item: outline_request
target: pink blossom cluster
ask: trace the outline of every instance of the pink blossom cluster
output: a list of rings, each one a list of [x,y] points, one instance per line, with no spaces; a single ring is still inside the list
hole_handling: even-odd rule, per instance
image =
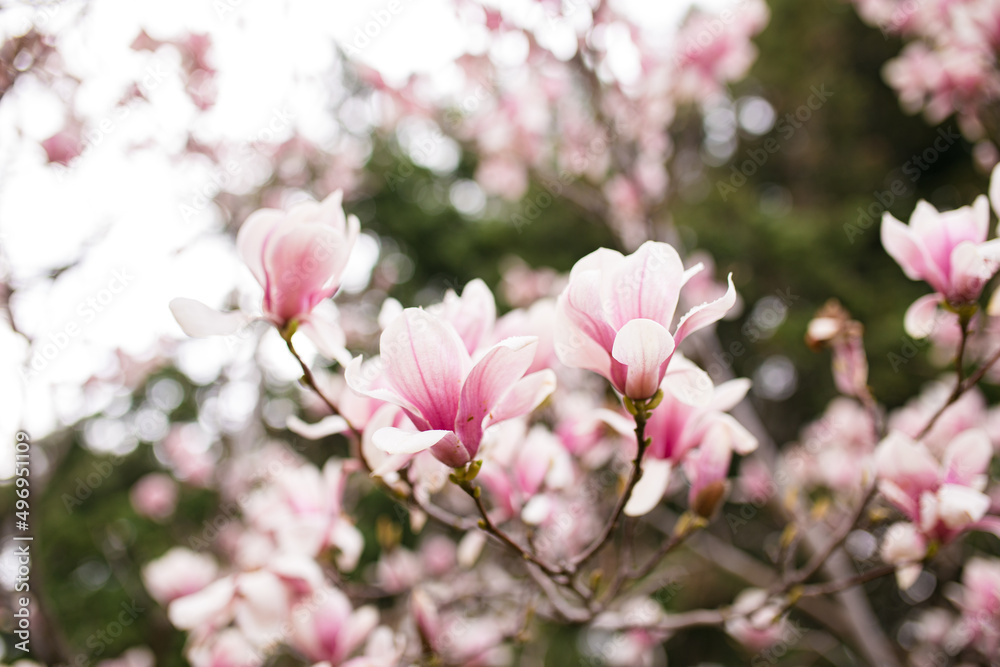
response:
[[[999,156],[996,147],[989,145],[989,138],[995,130],[991,125],[1000,91],[1000,69],[997,64],[997,56],[1000,51],[1000,8],[989,0],[955,1],[949,0],[853,0],[858,12],[869,25],[876,26],[886,37],[897,36],[907,41],[899,56],[887,63],[883,71],[886,81],[895,89],[904,109],[912,114],[923,111],[929,123],[936,124],[956,113],[963,134],[971,141],[981,141],[986,168],[996,163]]]

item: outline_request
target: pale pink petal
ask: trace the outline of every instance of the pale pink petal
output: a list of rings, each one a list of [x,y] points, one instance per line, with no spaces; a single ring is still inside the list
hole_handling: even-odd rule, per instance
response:
[[[681,318],[674,336],[676,344],[680,344],[687,336],[696,331],[718,321],[736,304],[737,296],[732,279],[732,273],[727,277],[728,289],[724,296],[714,301],[696,306]]]
[[[738,378],[723,383],[715,387],[715,390],[710,405],[711,409],[722,412],[727,412],[740,403],[746,396],[752,384],[750,380],[746,378]]]
[[[169,303],[169,307],[174,317],[186,335],[196,338],[218,335],[226,335],[233,334],[252,320],[240,311],[221,312],[193,299],[181,298],[174,298]]]
[[[470,356],[486,341],[487,336],[492,331],[496,320],[496,309],[495,300],[491,291],[482,279],[474,279],[464,287],[461,297],[456,296],[450,289],[442,304],[430,309],[432,313],[441,317],[452,324],[463,341]]]
[[[385,402],[404,409],[410,414],[418,413],[417,408],[392,389],[383,386],[384,374],[384,368],[381,358],[377,357],[364,362],[360,355],[352,360],[345,369],[345,381],[349,388],[357,394]]]
[[[633,399],[646,399],[655,394],[666,372],[667,364],[674,350],[674,340],[667,329],[657,322],[647,319],[634,319],[627,322],[617,333],[612,350],[612,357],[624,367],[624,378],[616,377],[616,387],[626,396]]]
[[[909,437],[898,431],[892,431],[877,447],[875,453],[876,467],[879,478],[891,481],[913,498],[917,498],[923,491],[936,488],[939,480],[939,465],[925,445],[914,441]]]
[[[712,437],[719,437],[724,438],[730,448],[735,452],[741,455],[746,455],[756,450],[758,443],[757,438],[750,433],[746,428],[730,415],[723,413],[715,415],[713,425],[706,434],[705,439]]]
[[[674,369],[672,364],[666,375],[664,386],[675,398],[686,405],[698,407],[706,407],[710,405],[714,397],[715,387],[707,373],[693,364],[692,363],[682,365],[678,364],[679,368]]]
[[[421,430],[445,429],[453,430],[463,383],[470,371],[471,361],[462,341],[451,325],[420,309],[410,307],[381,334],[380,351],[386,378],[400,396],[417,408],[418,413],[410,417]]]
[[[537,346],[537,337],[517,337],[504,340],[491,348],[471,370],[462,388],[458,411],[454,427],[462,442],[472,455],[476,453],[485,427],[484,420],[497,406],[531,365]]]
[[[629,320],[646,319],[659,323],[662,327],[669,327],[674,316],[680,287],[683,283],[685,274],[682,262],[676,250],[667,243],[648,241],[606,273],[602,287],[602,292],[608,312],[605,318],[613,328],[620,330]]]
[[[593,339],[582,329],[574,323],[567,311],[571,308],[566,297],[562,296],[558,299],[556,311],[556,319],[554,331],[556,356],[564,365],[574,368],[580,368],[592,371],[610,379],[611,367],[611,360],[610,351]]]
[[[924,279],[927,269],[927,262],[923,252],[914,240],[911,229],[886,211],[883,215],[881,230],[881,241],[885,250],[899,265],[907,277],[913,280]],[[914,219],[919,218],[915,212]],[[917,210],[921,207],[919,202]]]
[[[988,191],[989,199],[992,205],[993,211],[1000,218],[1000,162],[993,169],[991,173],[991,177]]]
[[[339,314],[334,302],[325,299],[315,307],[304,322],[300,325],[299,330],[308,337],[316,346],[319,352],[326,358],[335,360],[345,368],[351,360],[351,354],[345,349],[346,338],[343,330],[339,322]]]
[[[672,465],[669,460],[649,458],[642,463],[643,474],[636,485],[624,511],[627,516],[642,516],[648,513],[659,503],[666,491],[669,484]]]
[[[444,430],[412,431],[391,427],[386,427],[374,432],[372,439],[373,444],[381,450],[390,454],[414,454],[429,449],[448,436],[452,431]]]
[[[938,515],[945,525],[952,529],[960,530],[965,528],[969,525],[982,519],[990,507],[991,502],[989,496],[966,486],[951,484],[943,484],[938,492]]]
[[[210,584],[196,593],[175,600],[168,606],[168,615],[172,624],[179,629],[188,630],[204,626],[218,626],[225,625],[231,618],[230,606],[233,600],[236,590],[235,584],[232,577],[226,577]]]
[[[556,387],[556,376],[553,370],[547,369],[528,375],[518,380],[492,411],[492,417],[487,418],[487,424],[496,423],[530,413],[552,394]]]
[[[244,222],[237,235],[236,246],[241,258],[250,269],[260,285],[266,287],[267,281],[263,264],[264,246],[267,239],[274,230],[283,220],[286,214],[278,210],[265,208],[255,211]]]
[[[936,293],[932,293],[919,298],[907,309],[904,319],[904,328],[907,334],[916,339],[923,339],[933,334],[940,324],[940,315],[938,311],[943,302],[941,295]]]
[[[337,658],[341,660],[351,654],[357,647],[361,645],[378,624],[380,615],[374,606],[368,605],[353,612],[346,621],[339,634],[337,646],[338,645]]]
[[[332,295],[337,289],[338,269],[342,269],[351,250],[344,236],[327,226],[311,225],[283,226],[272,233],[265,244],[263,264],[267,280],[264,304],[265,312],[281,323],[308,313],[322,300]]]
[[[986,482],[986,474],[993,456],[993,449],[989,435],[986,431],[980,428],[974,428],[965,431],[954,438],[946,449],[943,465],[946,471],[944,481],[948,483],[955,483],[969,486],[981,491]]]
[[[294,433],[310,440],[318,440],[336,434],[344,433],[349,431],[349,427],[345,419],[337,415],[333,415],[325,417],[318,422],[310,424],[305,422],[295,415],[292,415],[287,418],[286,424],[287,428]]]

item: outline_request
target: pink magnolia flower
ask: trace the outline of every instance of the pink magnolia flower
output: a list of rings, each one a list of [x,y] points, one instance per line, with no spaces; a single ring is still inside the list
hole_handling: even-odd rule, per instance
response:
[[[982,429],[970,429],[956,436],[945,450],[943,461],[939,463],[926,446],[897,431],[893,431],[878,446],[875,454],[879,488],[882,494],[905,515],[928,541],[933,540],[943,544],[949,543],[965,530],[974,529],[997,532],[1000,519],[985,516],[991,504],[988,496],[983,492],[987,481],[987,471],[993,452],[988,435]]]
[[[323,588],[310,599],[305,601],[292,611],[290,643],[313,661],[328,661],[334,665],[344,664],[345,659],[359,647],[378,624],[379,616],[374,606],[366,606],[355,610],[348,599],[340,590],[333,588]]]
[[[251,518],[254,526],[267,535],[272,536],[278,551],[315,557],[328,548],[335,550],[337,567],[346,572],[355,568],[364,546],[363,537],[344,512],[342,506],[344,487],[351,467],[340,460],[330,459],[321,470],[309,464],[283,471],[254,501],[256,509]]]
[[[778,602],[769,600],[768,593],[763,589],[752,588],[743,590],[736,598],[733,605],[733,617],[726,621],[725,628],[727,633],[749,649],[755,651],[760,651],[782,640],[790,637],[797,638],[801,631],[790,623],[786,615],[782,614],[782,607]]]
[[[1000,560],[995,559],[973,558],[966,563],[962,578],[962,587],[958,603],[962,611],[962,622],[960,629],[964,643],[972,643],[984,656],[995,656],[1000,654]]]
[[[608,379],[618,392],[632,399],[640,400],[652,397],[662,382],[675,349],[688,335],[718,320],[736,303],[736,293],[730,276],[728,290],[722,298],[693,308],[681,318],[673,334],[668,331],[673,321],[681,289],[690,277],[702,269],[700,265],[686,272],[676,250],[667,243],[645,242],[634,254],[626,257],[615,251],[602,248],[579,260],[572,269],[568,286],[558,299],[556,318],[556,354],[565,365],[593,370]],[[693,402],[703,402],[710,395],[693,389],[699,384],[705,385],[706,375],[702,380],[689,373],[694,382],[689,397]]]
[[[921,298],[912,305],[906,316],[908,333],[923,337],[933,330],[933,317],[939,304],[946,303],[956,307],[974,303],[979,297],[986,283],[1000,267],[1000,241],[987,242],[989,219],[989,205],[986,196],[979,196],[971,206],[962,207],[953,211],[939,212],[925,201],[919,201],[907,226],[887,212],[883,216],[881,231],[882,244],[911,280],[925,280],[937,293]],[[994,170],[994,180],[998,172]]]
[[[323,574],[315,560],[299,556],[276,556],[264,568],[236,573],[216,580],[199,591],[172,601],[168,608],[168,616],[172,624],[179,629],[209,632],[227,627],[235,621],[236,627],[258,647],[266,647],[282,635],[282,629],[296,604],[311,597],[313,593],[323,587]]]
[[[750,387],[749,379],[736,379],[713,388],[710,401],[705,406],[693,406],[678,398],[686,389],[686,385],[676,383],[677,374],[666,376],[661,386],[664,391],[662,402],[653,411],[646,425],[645,435],[651,440],[643,464],[643,473],[625,510],[628,516],[641,516],[652,510],[666,492],[672,471],[683,463],[692,485],[690,496],[693,503],[701,491],[714,481],[721,481],[726,478],[732,451],[747,455],[757,447],[757,439],[727,413],[743,399]],[[681,356],[672,363],[681,367],[694,367],[693,363]],[[627,428],[626,423],[614,427],[620,430]],[[705,453],[698,453],[698,447],[706,446]]]
[[[537,341],[531,337],[510,338],[500,342],[485,351],[474,361],[454,326],[441,318],[421,309],[409,307],[383,333],[380,339],[380,362],[365,369],[359,356],[348,365],[345,376],[353,391],[400,406],[417,431],[385,426],[373,435],[374,445],[391,454],[414,454],[429,449],[437,459],[452,467],[464,466],[476,456],[485,430],[492,425],[530,412],[553,391],[555,380],[551,369],[524,375],[533,362]]]
[[[286,212],[267,208],[257,210],[246,219],[237,236],[236,245],[240,255],[264,290],[262,308],[264,318],[285,334],[296,328],[303,330],[326,356],[346,360],[343,350],[344,334],[336,323],[337,315],[332,303],[326,300],[339,290],[340,280],[359,232],[359,220],[354,216],[345,216],[341,203],[343,193],[336,191],[320,203],[311,201],[299,203]],[[170,301],[171,311],[186,334],[193,337],[232,334],[247,324],[248,318],[238,313],[220,313],[197,301],[180,298]]]

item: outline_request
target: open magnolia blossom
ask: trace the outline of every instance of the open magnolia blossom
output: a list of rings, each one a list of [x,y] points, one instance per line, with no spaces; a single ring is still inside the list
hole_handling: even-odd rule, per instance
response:
[[[905,321],[907,332],[913,337],[924,338],[935,330],[937,308],[942,305],[960,308],[974,304],[979,298],[986,284],[1000,268],[1000,239],[987,241],[991,210],[986,196],[979,196],[972,205],[941,213],[925,201],[918,202],[907,226],[887,212],[883,216],[881,235],[883,245],[911,280],[925,280],[936,292],[919,299],[908,310]],[[1000,166],[993,171],[990,194],[994,211],[1000,212]]]
[[[325,356],[345,363],[349,358],[344,347],[344,335],[338,323],[338,313],[330,298],[339,290],[341,278],[360,230],[358,217],[345,215],[342,205],[342,192],[337,190],[321,202],[309,201],[297,203],[286,212],[267,208],[253,212],[242,225],[237,236],[237,251],[264,290],[262,305],[263,317],[287,337],[299,329],[308,336]],[[244,314],[237,312],[222,313],[192,299],[178,298],[170,302],[171,311],[185,333],[193,337],[233,334],[252,320]]]
[[[670,330],[682,288],[689,278],[702,269],[700,264],[685,272],[677,251],[668,244],[649,241],[629,256],[602,247],[574,264],[568,285],[558,299],[556,315],[556,353],[564,364],[594,371],[608,379],[619,393],[633,400],[643,400],[654,396],[668,370],[668,366],[676,348],[688,335],[721,319],[736,302],[736,293],[730,275],[727,293],[717,300],[694,307],[680,319],[672,335]],[[704,403],[710,396],[711,382],[700,369],[684,368],[691,389],[680,393],[684,399],[694,404]]]
[[[993,455],[993,449],[988,436],[982,429],[969,429],[956,436],[945,449],[943,461],[939,462],[925,445],[897,431],[893,431],[877,448],[875,453],[879,490],[886,499],[900,510],[911,523],[897,524],[887,536],[883,548],[883,557],[890,563],[903,563],[922,560],[930,543],[948,544],[966,530],[981,530],[1000,535],[1000,517],[987,516],[991,506],[990,498],[982,491],[986,488],[988,468]],[[913,582],[914,570],[901,570],[900,583]]]
[[[688,386],[681,371],[697,367],[686,358],[677,353],[672,363],[677,373],[668,374],[662,382],[663,398],[646,422],[645,433],[650,442],[642,465],[643,473],[625,509],[628,516],[641,516],[651,511],[666,493],[673,471],[682,464],[691,484],[690,501],[693,506],[699,495],[714,482],[726,480],[732,452],[744,455],[756,450],[757,440],[750,432],[727,412],[743,400],[750,387],[750,381],[744,378],[732,380],[712,388],[709,401],[703,405],[693,405],[683,400]],[[607,423],[619,432],[634,439],[631,420],[606,410],[602,415]]]
[[[380,357],[377,367],[363,365],[361,356],[352,360],[346,371],[347,384],[356,392],[400,406],[415,427],[415,431],[392,427],[382,428],[372,436],[376,446],[391,454],[414,454],[426,450],[451,468],[464,466],[475,458],[485,430],[495,424],[530,412],[554,390],[555,377],[551,369],[525,375],[533,361],[537,344],[534,337],[510,338],[493,345],[474,360],[454,326],[441,318],[419,308],[408,308],[384,330],[380,339]]]

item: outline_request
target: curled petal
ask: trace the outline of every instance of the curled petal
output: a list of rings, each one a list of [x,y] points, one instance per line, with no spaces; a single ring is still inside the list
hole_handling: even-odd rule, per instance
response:
[[[680,344],[688,335],[720,320],[736,303],[737,296],[731,272],[727,278],[728,286],[727,292],[717,300],[696,306],[681,318],[674,336],[676,344]]]
[[[915,339],[922,339],[931,335],[940,324],[939,319],[939,308],[943,303],[943,298],[938,293],[932,293],[919,298],[907,309],[904,319],[904,328],[907,334]]]
[[[634,487],[632,495],[624,510],[625,514],[633,517],[642,516],[650,512],[661,500],[669,484],[672,465],[669,460],[649,458],[642,463],[643,471],[642,476]]]
[[[674,339],[664,326],[652,320],[644,319],[635,319],[627,322],[617,333],[612,350],[612,357],[624,367],[624,382],[617,378],[616,386],[625,395],[633,399],[643,399],[651,397],[657,392],[666,370],[666,365],[674,351]]]
[[[374,433],[372,440],[374,445],[380,449],[390,454],[414,454],[429,449],[439,443],[449,435],[453,435],[451,431],[445,430],[410,431],[393,427],[385,427]]]
[[[508,393],[531,365],[537,346],[537,337],[518,337],[508,339],[497,344],[473,367],[462,387],[457,416],[454,426],[463,444],[474,454],[478,448],[484,426],[484,420]]]
[[[174,317],[186,335],[196,338],[218,335],[227,335],[235,333],[252,320],[240,311],[221,312],[193,299],[181,298],[175,298],[169,302],[169,307]]]
[[[938,490],[938,501],[937,510],[940,520],[951,529],[961,530],[969,525],[982,519],[985,515],[990,506],[990,498],[984,494],[969,487],[955,484],[945,484]]]
[[[346,420],[338,415],[332,415],[325,417],[318,422],[310,424],[293,415],[288,417],[286,424],[287,428],[297,435],[312,440],[318,440],[328,436],[347,432],[349,428]]]
[[[691,363],[676,369],[672,368],[666,374],[667,381],[663,384],[677,400],[687,405],[698,407],[705,407],[710,405],[714,396],[715,388],[709,375],[704,371]]]

